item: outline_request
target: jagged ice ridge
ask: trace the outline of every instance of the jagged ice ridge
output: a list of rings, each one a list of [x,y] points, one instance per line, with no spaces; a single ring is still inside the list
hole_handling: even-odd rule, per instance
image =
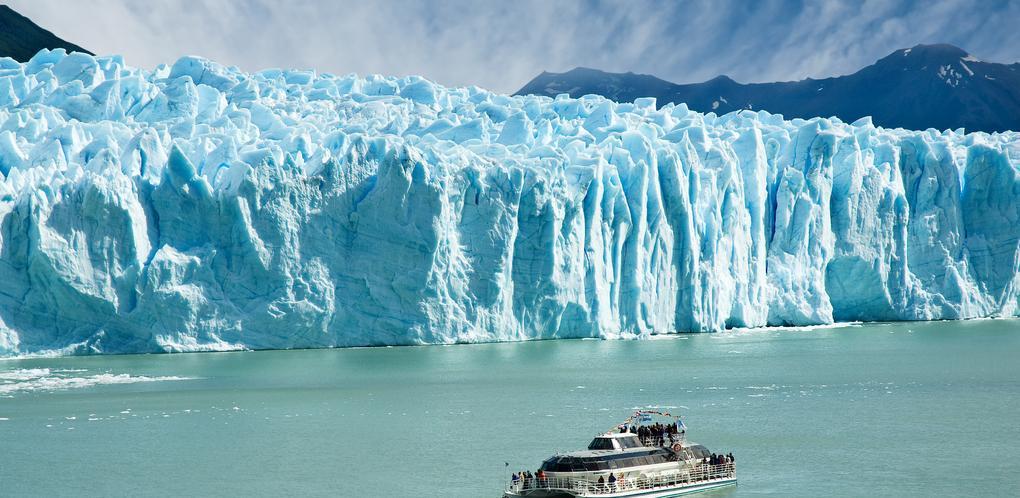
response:
[[[0,354],[179,351],[469,342],[564,337],[607,337],[759,326],[824,324],[839,320],[923,320],[1017,315],[1020,266],[1020,135],[881,129],[864,119],[849,125],[836,119],[791,120],[764,112],[701,114],[673,104],[657,109],[652,98],[619,105],[600,97],[512,97],[474,88],[445,88],[418,77],[345,76],[281,70],[247,73],[190,56],[151,71],[128,67],[120,57],[97,57],[43,50],[28,63],[0,60]]]

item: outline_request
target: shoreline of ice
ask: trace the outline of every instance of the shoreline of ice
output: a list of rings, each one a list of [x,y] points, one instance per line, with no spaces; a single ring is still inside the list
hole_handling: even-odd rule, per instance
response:
[[[916,324],[920,325],[945,322],[1015,321],[1020,323],[1020,317],[982,317],[978,318],[947,320],[885,321],[867,322],[837,322],[830,324],[803,326],[767,326],[751,328],[737,328],[711,332],[678,332],[658,333],[641,336],[631,334],[625,337],[615,334],[598,337],[575,337],[524,339],[510,341],[492,340],[488,341],[441,343],[361,346],[342,346],[295,348],[241,349],[233,348],[218,350],[205,348],[193,350],[142,352],[93,353],[92,355],[113,356],[245,353],[288,351],[384,349],[389,348],[419,348],[469,346],[480,346],[502,344],[520,344],[551,341],[655,341],[684,340],[709,334],[708,337],[731,338],[756,334],[792,332],[809,332],[819,330],[850,329],[888,325]],[[77,355],[65,353],[46,352],[7,356],[0,355],[0,366],[6,361],[64,358]]]

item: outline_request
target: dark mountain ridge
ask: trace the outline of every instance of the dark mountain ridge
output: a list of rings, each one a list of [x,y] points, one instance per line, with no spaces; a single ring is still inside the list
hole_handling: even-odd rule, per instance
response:
[[[516,93],[554,96],[565,92],[575,97],[587,94],[597,94],[621,102],[629,102],[640,97],[655,97],[659,106],[670,102],[687,104],[691,109],[720,114],[742,109],[763,110],[792,117],[836,116],[849,123],[865,116],[871,116],[875,125],[913,129],[964,129],[990,132],[1020,129],[1020,63],[1005,64],[982,61],[953,45],[937,44],[901,49],[850,75],[788,82],[741,84],[725,76],[694,84],[676,84],[648,75],[629,73],[611,73],[581,67],[564,73],[543,72]]]
[[[18,13],[6,5],[0,5],[0,56],[10,57],[20,62],[26,62],[42,49],[50,49],[63,48],[69,52],[74,51],[93,54],[86,49],[57,37],[51,32],[39,26],[26,17]]]

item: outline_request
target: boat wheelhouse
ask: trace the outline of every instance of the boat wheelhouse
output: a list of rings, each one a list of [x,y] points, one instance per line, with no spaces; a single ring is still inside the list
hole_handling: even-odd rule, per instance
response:
[[[705,446],[687,442],[685,426],[679,417],[655,411],[640,410],[614,430],[596,436],[585,450],[555,455],[545,460],[537,472],[514,473],[504,492],[504,498],[524,498],[639,497],[654,498],[666,498],[736,484],[735,466],[731,455],[726,456],[714,454]],[[672,423],[642,424],[651,421],[653,415],[664,416],[673,419]]]

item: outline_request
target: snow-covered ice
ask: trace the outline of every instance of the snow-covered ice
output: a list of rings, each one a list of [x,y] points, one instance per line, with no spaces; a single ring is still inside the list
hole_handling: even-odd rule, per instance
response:
[[[26,64],[0,58],[0,354],[175,351],[471,342],[560,337],[609,337],[770,325],[806,326],[842,320],[915,320],[1017,315],[1020,266],[1020,135],[881,129],[865,118],[849,125],[836,119],[787,120],[765,112],[699,113],[671,104],[657,109],[653,98],[618,104],[599,97],[512,97],[474,88],[445,88],[420,78],[361,77],[278,70],[248,73],[191,56],[151,71],[128,67],[120,57],[96,57],[43,50]]]

